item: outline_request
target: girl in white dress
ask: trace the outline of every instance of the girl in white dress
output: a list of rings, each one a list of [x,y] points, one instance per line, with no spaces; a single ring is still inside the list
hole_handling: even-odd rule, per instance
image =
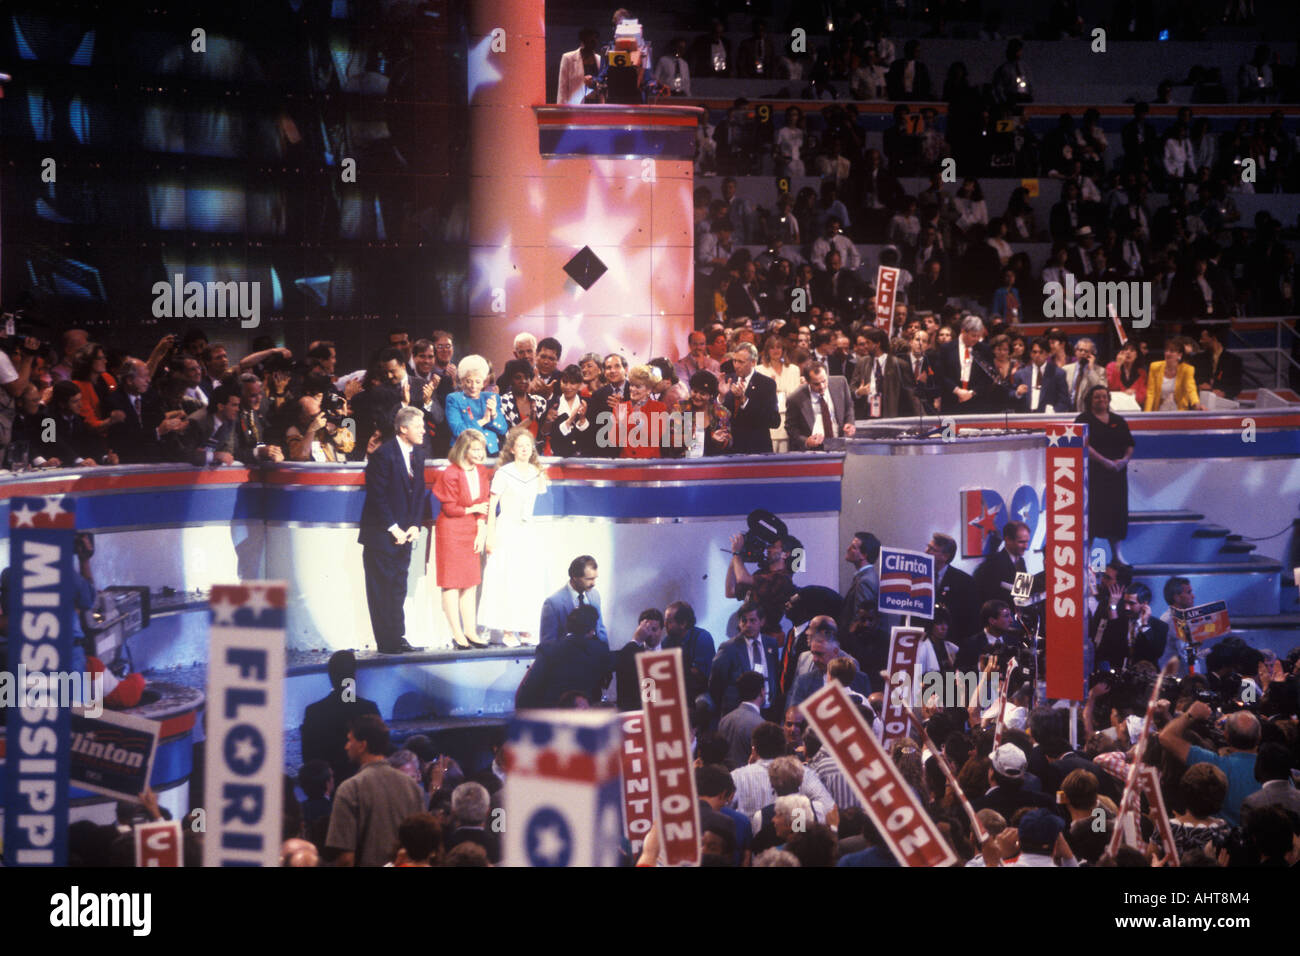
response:
[[[491,482],[486,537],[487,562],[484,570],[478,619],[484,629],[502,631],[504,645],[537,644],[536,634],[545,593],[544,568],[536,553],[537,542],[530,527],[537,496],[548,489],[532,433],[525,425],[510,428],[504,439],[498,467]]]

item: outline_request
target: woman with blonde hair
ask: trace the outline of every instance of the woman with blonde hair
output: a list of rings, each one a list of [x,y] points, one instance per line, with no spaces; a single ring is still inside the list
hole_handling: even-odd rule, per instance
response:
[[[650,397],[660,375],[659,370],[649,365],[636,365],[628,371],[629,400],[618,405],[614,427],[614,440],[621,445],[619,458],[653,458],[662,457],[660,442],[667,439],[667,407],[661,402]]]
[[[476,620],[476,591],[481,579],[480,555],[484,552],[491,475],[483,463],[487,453],[487,445],[483,432],[469,428],[461,431],[448,457],[449,464],[439,475],[432,491],[442,505],[435,526],[436,574],[443,609],[457,648],[486,647],[489,642],[478,639]]]
[[[785,340],[781,335],[771,334],[764,340],[760,361],[756,371],[776,381],[778,411],[781,417],[781,425],[770,430],[773,449],[776,453],[788,452],[788,437],[784,428],[787,396],[801,385],[801,379],[799,365],[787,362],[785,358]]]
[[[486,359],[478,355],[467,355],[457,364],[457,376],[460,389],[447,395],[445,403],[446,418],[452,437],[457,439],[466,430],[477,430],[485,445],[485,455],[497,454],[500,439],[507,432],[508,426],[498,394],[483,390],[491,369]]]
[[[546,597],[542,565],[537,559],[538,549],[530,528],[537,496],[546,493],[548,487],[533,436],[527,426],[515,426],[506,434],[497,469],[491,480],[485,544],[488,557],[484,571],[479,609],[479,622],[485,630],[502,631],[505,646],[537,645],[538,609]]]

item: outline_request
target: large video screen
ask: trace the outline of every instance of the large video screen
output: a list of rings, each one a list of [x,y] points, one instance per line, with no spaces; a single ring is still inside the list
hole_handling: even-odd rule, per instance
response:
[[[457,0],[271,0],[161,4],[9,0],[0,14],[0,71],[12,75],[0,104],[4,173],[0,198],[0,300],[54,326],[116,324],[127,339],[142,341],[185,324],[212,326],[241,319],[166,315],[181,296],[160,297],[158,283],[257,283],[260,332],[290,341],[323,334],[359,346],[377,344],[391,323],[422,329],[450,325],[465,312],[467,151],[463,16]]]

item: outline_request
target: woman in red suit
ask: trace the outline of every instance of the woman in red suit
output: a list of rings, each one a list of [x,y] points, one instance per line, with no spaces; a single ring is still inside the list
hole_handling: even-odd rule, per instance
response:
[[[490,642],[478,638],[476,622],[477,588],[481,579],[480,557],[484,550],[491,474],[482,464],[486,455],[486,443],[482,433],[474,429],[465,429],[459,436],[449,455],[449,464],[438,477],[433,492],[442,505],[435,526],[437,584],[441,590],[442,606],[457,647],[465,649],[471,646],[486,647]]]
[[[661,376],[659,370],[649,365],[637,365],[628,371],[629,401],[617,405],[617,416],[627,421],[619,421],[617,435],[623,442],[620,458],[663,458],[661,444],[672,439],[667,417],[667,405],[650,397]]]
[[[1113,392],[1125,392],[1133,397],[1141,408],[1145,406],[1147,387],[1147,372],[1138,360],[1138,347],[1134,340],[1130,340],[1120,347],[1116,355],[1116,360],[1108,364],[1106,368],[1108,389]]]

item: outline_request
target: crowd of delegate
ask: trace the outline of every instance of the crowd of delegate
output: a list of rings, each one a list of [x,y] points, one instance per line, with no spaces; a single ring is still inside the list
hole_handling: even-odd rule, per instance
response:
[[[890,756],[960,862],[971,867],[1294,867],[1300,859],[1300,647],[1279,659],[1229,635],[1208,648],[1186,642],[1173,624],[1172,609],[1196,605],[1190,580],[1171,577],[1162,588],[1171,611],[1155,617],[1150,590],[1117,561],[1090,578],[1087,692],[1072,728],[1069,707],[1037,697],[1035,619],[1005,601],[1029,538],[1011,521],[1002,546],[969,575],[951,565],[957,542],[936,532],[925,547],[935,557],[937,609],[919,646],[915,683],[924,731],[894,743]],[[701,863],[708,866],[895,866],[896,859],[829,751],[808,727],[799,705],[826,683],[838,680],[879,736],[886,705],[884,675],[892,618],[878,610],[878,538],[861,531],[850,538],[843,558],[855,569],[848,592],[793,582],[788,541],[775,541],[752,571],[737,554],[726,582],[726,597],[738,600],[736,636],[717,643],[683,600],[641,612],[632,638],[611,655],[595,589],[594,562],[577,561],[569,586],[587,595],[560,630],[544,639],[518,693],[517,707],[640,709],[636,656],[660,648],[682,649],[700,813]],[[382,720],[375,703],[356,693],[356,657],[341,650],[329,662],[330,694],[307,708],[302,725],[303,765],[285,783],[283,864],[289,866],[486,866],[499,864],[510,811],[502,790],[511,772],[504,731],[482,750],[460,748],[458,763],[423,732],[402,738]],[[77,866],[131,865],[131,828],[146,817],[167,814],[148,798],[143,808],[122,803],[117,825],[73,824],[71,857]],[[1138,760],[1158,772],[1163,808],[1145,796],[1120,820],[1128,772]],[[185,821],[186,864],[199,865],[204,835]],[[623,844],[626,865],[656,865],[656,842],[648,838],[639,854]],[[1141,728],[1158,681],[1148,735]],[[1180,663],[1162,678],[1161,670],[1171,658]],[[976,840],[972,813],[987,835]]]
[[[1112,350],[1106,334],[1073,338],[1058,328],[1030,338],[1016,327],[959,310],[917,314],[899,305],[894,338],[866,321],[847,326],[833,310],[812,306],[806,325],[774,319],[761,335],[748,325],[728,329],[714,324],[688,334],[675,359],[664,356],[634,365],[621,353],[571,355],[556,338],[519,333],[510,356],[457,355],[453,336],[443,331],[391,330],[386,346],[361,370],[342,365],[333,342],[313,341],[301,357],[269,342],[241,358],[197,329],[161,339],[146,359],[135,358],[72,328],[61,335],[56,355],[30,338],[0,357],[0,441],[8,470],[170,462],[206,467],[280,461],[337,462],[362,460],[394,434],[394,414],[404,404],[424,411],[427,458],[444,458],[457,436],[468,427],[483,430],[492,456],[511,427],[527,426],[543,455],[618,458],[694,457],[818,450],[828,438],[851,436],[863,420],[922,415],[1086,410],[1087,392],[1099,383],[1148,410],[1199,409],[1206,391],[1231,400],[1243,389],[1243,360],[1226,347],[1226,325],[1158,324],[1159,341],[1137,334]],[[674,414],[694,428],[648,427],[653,419]]]

